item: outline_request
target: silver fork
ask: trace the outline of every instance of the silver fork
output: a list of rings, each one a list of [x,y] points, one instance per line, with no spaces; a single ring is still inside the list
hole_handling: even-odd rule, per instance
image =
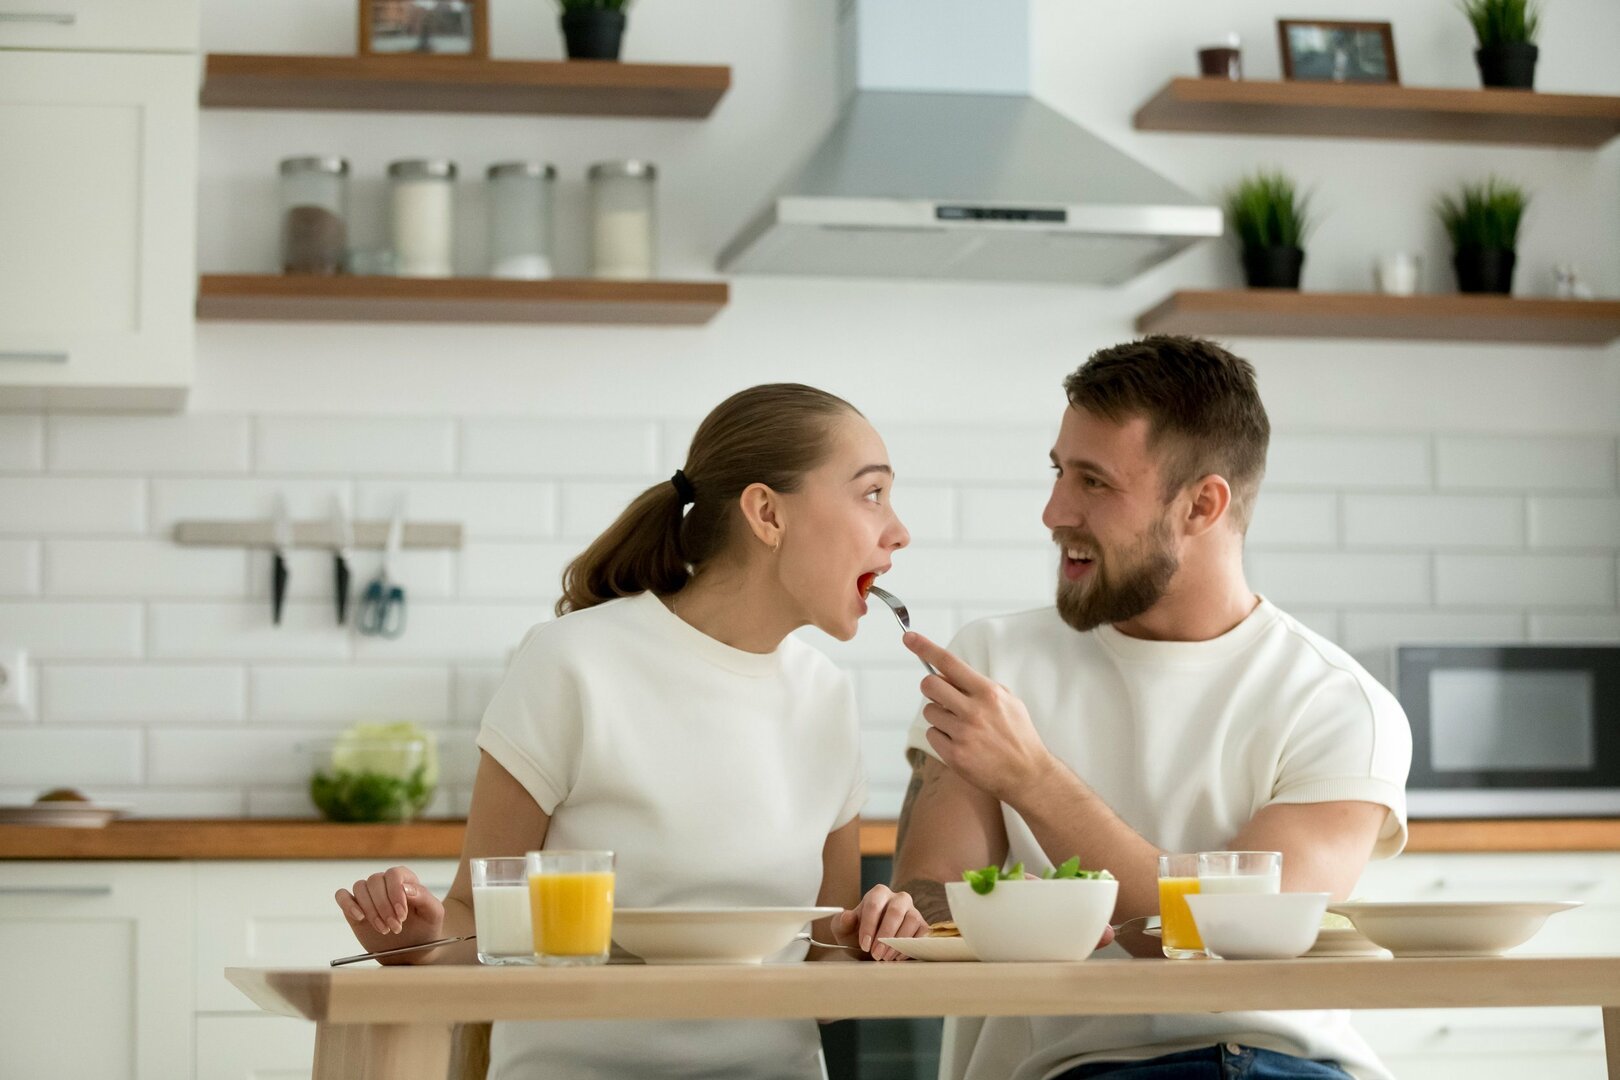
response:
[[[868,587],[868,595],[874,595],[884,603],[891,611],[904,632],[911,632],[911,627],[908,611],[904,603],[897,597],[874,584]],[[936,675],[939,673],[928,662],[919,658],[919,660],[930,674]]]

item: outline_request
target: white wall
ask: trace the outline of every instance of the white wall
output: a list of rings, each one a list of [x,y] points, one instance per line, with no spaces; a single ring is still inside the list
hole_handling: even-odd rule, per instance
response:
[[[917,539],[891,579],[925,630],[942,636],[981,613],[1041,604],[1050,595],[1050,554],[1038,519],[1064,375],[1096,348],[1130,337],[1133,317],[1172,289],[1238,282],[1234,253],[1210,243],[1120,289],[738,279],[730,308],[705,329],[202,324],[194,405],[183,418],[0,415],[0,641],[25,644],[39,663],[35,713],[0,725],[0,801],[62,782],[160,814],[305,813],[297,742],[362,718],[408,718],[448,730],[453,788],[440,809],[464,808],[476,721],[506,648],[551,607],[559,568],[639,488],[676,468],[695,420],[729,391],[760,381],[802,379],[848,396],[881,426],[901,476],[895,501]],[[1229,344],[1256,362],[1277,435],[1249,551],[1254,584],[1387,675],[1386,648],[1396,640],[1620,638],[1620,350],[1237,339]],[[199,260],[204,271],[274,269],[277,159],[297,153],[344,153],[354,164],[358,240],[381,242],[381,167],[394,157],[447,154],[473,178],[492,160],[538,155],[562,170],[559,230],[564,270],[580,266],[583,166],[602,157],[641,155],[659,163],[665,273],[712,277],[715,252],[825,129],[834,111],[833,0],[655,0],[633,9],[627,59],[731,63],[735,86],[705,122],[207,111],[202,117]],[[1036,5],[1035,86],[1047,102],[1209,198],[1248,168],[1278,163],[1315,188],[1324,220],[1310,243],[1306,287],[1364,289],[1374,255],[1400,247],[1425,253],[1429,289],[1450,288],[1443,238],[1428,209],[1439,190],[1496,170],[1536,192],[1521,248],[1520,292],[1548,292],[1554,262],[1575,261],[1602,295],[1620,294],[1620,141],[1598,153],[1330,140],[1137,135],[1129,116],[1171,73],[1191,73],[1196,46],[1240,30],[1251,77],[1277,75],[1271,4],[1041,0]],[[327,557],[313,550],[296,558],[288,625],[270,629],[263,556],[175,547],[166,538],[175,519],[262,515],[279,488],[302,515],[321,515],[332,491],[366,514],[382,514],[405,491],[414,516],[464,521],[467,550],[410,557],[411,629],[395,644],[356,639],[331,628]],[[856,674],[868,725],[875,817],[894,811],[903,779],[899,735],[915,706],[915,665],[879,616],[849,645],[830,650]],[[351,3],[208,0],[203,35],[207,50],[346,53],[352,49]],[[1547,15],[1539,83],[1543,89],[1620,94],[1620,23],[1609,0],[1557,0]],[[1466,27],[1451,5],[1340,0],[1336,16],[1393,19],[1403,79],[1412,85],[1475,85]],[[548,4],[496,0],[492,41],[498,57],[558,56]],[[460,263],[470,273],[482,258],[480,184],[466,183]]]

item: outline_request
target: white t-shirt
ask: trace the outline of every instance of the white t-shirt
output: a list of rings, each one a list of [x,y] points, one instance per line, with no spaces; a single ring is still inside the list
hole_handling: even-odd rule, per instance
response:
[[[866,797],[853,692],[848,678],[814,648],[790,637],[771,655],[733,649],[684,622],[648,592],[580,611],[531,629],[485,715],[477,744],[516,778],[551,818],[545,848],[613,850],[616,854],[616,906],[814,906],[823,878],[822,854],[827,835],[855,819]],[[638,1076],[767,1077],[773,1080],[814,1080],[824,1075],[815,1021],[788,1021],[570,1022],[496,1023],[492,1038],[490,1079],[602,1080]],[[804,946],[778,959],[803,959]]]
[[[979,621],[961,630],[950,649],[984,675],[1006,686],[1024,702],[1043,740],[1124,822],[1160,849],[1175,852],[1222,850],[1257,812],[1269,804],[1361,800],[1389,808],[1372,857],[1393,857],[1406,840],[1404,787],[1411,756],[1410,728],[1396,699],[1346,653],[1263,599],[1245,621],[1215,640],[1165,643],[1131,638],[1108,625],[1083,634],[1068,627],[1053,608]],[[972,1054],[967,1080],[1036,1080],[1088,1061],[1135,1060],[1229,1041],[1311,1058],[1334,1060],[1359,1080],[1390,1076],[1341,1012],[1279,1011],[1189,1015],[989,1018]],[[1012,860],[1035,872],[1078,852],[1044,853],[1020,815],[1002,806]],[[918,716],[908,743],[938,758],[924,737],[928,724]],[[1113,944],[1102,955],[1129,955]]]

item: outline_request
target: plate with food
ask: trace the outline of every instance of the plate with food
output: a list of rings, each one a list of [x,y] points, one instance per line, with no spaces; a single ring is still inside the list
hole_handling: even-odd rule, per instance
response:
[[[761,964],[781,953],[791,945],[808,923],[842,912],[838,907],[763,907],[669,908],[620,908],[613,912],[612,939],[624,950],[650,964]]]
[[[78,791],[68,788],[59,788],[42,794],[33,804],[0,806],[0,824],[45,827],[99,828],[128,813],[128,806],[95,803]]]
[[[962,937],[955,923],[950,921],[931,924],[926,935],[918,937],[882,937],[879,941],[912,959],[935,962],[976,962],[978,958]]]

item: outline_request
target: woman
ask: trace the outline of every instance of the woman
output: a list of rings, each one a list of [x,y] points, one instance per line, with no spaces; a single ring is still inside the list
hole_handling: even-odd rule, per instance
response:
[[[335,895],[367,951],[473,933],[468,859],[546,848],[611,849],[617,853],[616,902],[624,906],[839,906],[847,910],[812,927],[816,938],[854,946],[874,960],[899,958],[877,938],[920,935],[927,928],[908,895],[877,886],[861,898],[857,816],[866,792],[851,683],[825,657],[789,634],[807,624],[847,641],[865,611],[862,577],[882,573],[909,537],[888,499],[893,478],[884,443],[848,402],[804,385],[776,384],[746,389],[719,405],[697,429],[684,468],[639,496],[565,571],[557,620],[531,629],[482,720],[480,757],[460,869],[442,904],[407,867],[393,867]],[[676,1023],[555,1022],[494,1025],[490,1078],[536,1077],[727,1076],[810,1080],[823,1076],[816,1027],[811,1021],[688,1021]],[[399,963],[469,963],[475,949],[465,943],[398,958]]]

